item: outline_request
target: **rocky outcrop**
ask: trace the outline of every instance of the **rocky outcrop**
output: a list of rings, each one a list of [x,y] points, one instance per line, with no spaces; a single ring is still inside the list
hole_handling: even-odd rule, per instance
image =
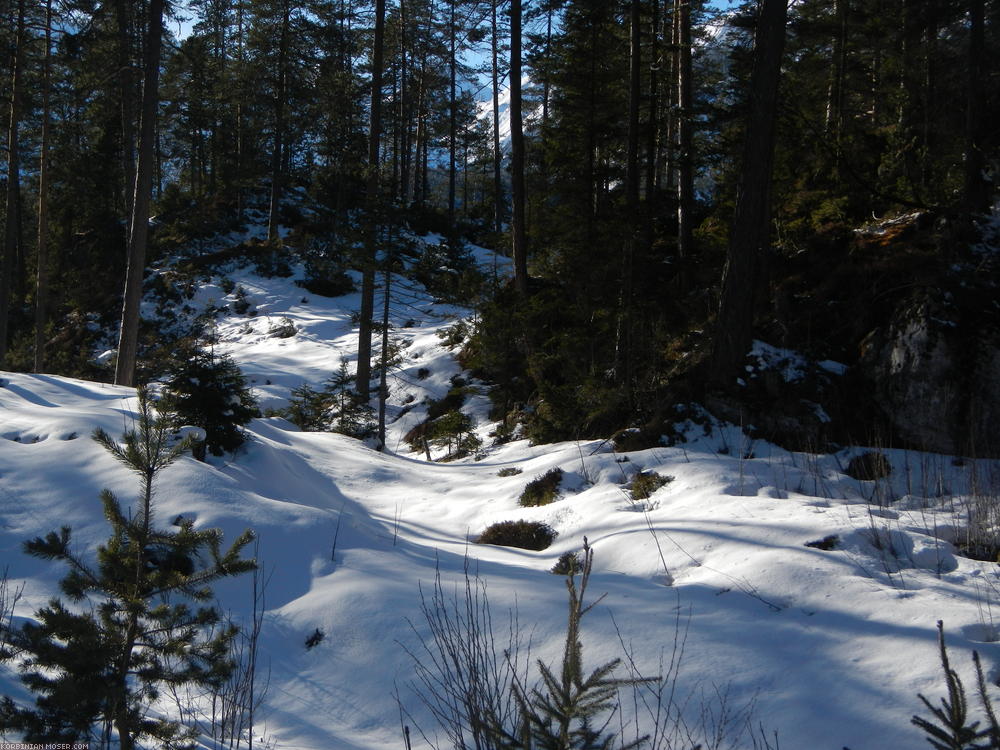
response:
[[[898,307],[887,324],[871,332],[862,343],[859,365],[862,377],[870,384],[875,402],[890,424],[895,437],[914,447],[941,453],[1000,457],[1000,340],[989,315],[953,304],[948,294],[938,295],[926,292]]]

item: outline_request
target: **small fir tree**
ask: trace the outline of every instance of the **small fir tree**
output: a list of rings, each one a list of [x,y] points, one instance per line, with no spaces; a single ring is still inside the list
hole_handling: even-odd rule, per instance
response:
[[[125,434],[121,445],[100,429],[93,438],[140,478],[141,493],[134,507],[126,510],[109,489],[100,493],[105,516],[112,530],[106,542],[98,547],[96,561],[89,561],[72,549],[69,526],[24,543],[25,551],[32,556],[65,563],[70,569],[60,584],[64,595],[79,606],[70,608],[56,597],[36,613],[36,621],[6,635],[21,663],[23,684],[36,696],[34,708],[20,707],[7,698],[0,706],[0,728],[20,731],[28,742],[67,742],[98,736],[107,741],[114,731],[123,750],[133,750],[142,738],[173,748],[190,738],[181,726],[151,713],[151,707],[165,687],[222,684],[231,670],[230,646],[238,630],[221,624],[218,609],[191,603],[211,600],[214,581],[253,570],[255,562],[240,556],[254,536],[248,529],[223,552],[219,529],[194,530],[192,521],[180,521],[175,531],[155,527],[154,484],[161,471],[175,461],[188,445],[170,445],[170,418],[155,415],[146,392],[140,390],[138,428]]]
[[[219,456],[226,452],[235,450],[246,441],[241,427],[260,414],[257,405],[237,364],[227,355],[217,356],[213,351],[190,347],[182,350],[170,369],[164,392],[163,405],[176,415],[176,425],[195,425],[206,430],[205,446],[214,455]]]
[[[457,458],[462,457],[481,448],[482,442],[474,432],[475,425],[473,419],[468,415],[457,410],[451,410],[431,423],[431,441],[434,445],[447,448],[447,458]]]
[[[374,432],[373,410],[369,403],[354,388],[355,378],[348,370],[346,361],[341,360],[339,369],[326,381],[325,390],[331,397],[332,411],[332,424],[329,429],[335,432],[357,438],[365,438]]]
[[[635,680],[614,678],[613,674],[622,661],[618,657],[596,668],[587,675],[583,667],[583,651],[580,635],[581,620],[603,597],[585,606],[583,602],[593,564],[593,550],[584,538],[581,567],[574,567],[567,573],[566,584],[569,595],[569,608],[563,661],[558,675],[542,661],[538,663],[542,683],[528,692],[523,689],[516,689],[521,718],[517,732],[504,737],[500,745],[508,750],[634,750],[645,744],[647,738],[643,737],[626,744],[621,744],[614,732],[608,731],[608,726],[619,705],[618,688],[635,684]],[[575,581],[579,572],[579,586]]]

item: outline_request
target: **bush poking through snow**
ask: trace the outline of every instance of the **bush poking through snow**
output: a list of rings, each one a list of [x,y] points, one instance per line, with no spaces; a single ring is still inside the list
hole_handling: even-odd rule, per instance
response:
[[[874,481],[888,477],[892,471],[890,463],[884,454],[874,451],[869,451],[851,459],[845,472],[849,476],[860,481]]]
[[[810,541],[805,543],[804,546],[825,551],[836,550],[840,543],[840,537],[837,535],[830,535],[821,539]]]
[[[251,304],[247,296],[247,292],[242,286],[238,286],[235,291],[234,296],[233,309],[237,314],[242,315],[248,314],[251,308]]]
[[[634,476],[629,488],[633,500],[644,500],[650,498],[656,491],[670,482],[675,478],[671,476],[664,476],[652,471],[648,472],[642,471]]]
[[[355,287],[351,278],[344,271],[335,271],[329,276],[321,278],[311,277],[295,282],[298,286],[305,289],[315,295],[332,298],[343,296],[355,292]]]
[[[279,323],[271,325],[268,330],[267,336],[271,338],[290,338],[295,336],[297,330],[292,320],[287,317],[283,317]]]
[[[306,650],[310,650],[322,642],[325,637],[325,634],[323,630],[317,627],[306,639],[304,643]]]
[[[557,534],[551,527],[544,523],[524,520],[502,521],[491,525],[474,541],[479,544],[485,544],[514,547],[537,551],[544,550],[551,545]]]
[[[519,475],[523,473],[522,469],[518,467],[504,467],[497,472],[497,476],[502,477],[507,477]]]
[[[554,468],[529,482],[525,487],[519,498],[519,504],[524,507],[532,507],[546,505],[551,503],[558,499],[558,490],[563,477],[563,471],[559,468]]]

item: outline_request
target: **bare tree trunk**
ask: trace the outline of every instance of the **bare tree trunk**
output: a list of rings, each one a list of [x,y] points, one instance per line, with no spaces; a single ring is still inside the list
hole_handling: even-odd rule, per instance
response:
[[[36,296],[34,350],[34,371],[38,373],[43,371],[44,361],[45,330],[47,325],[50,267],[48,243],[48,206],[49,174],[48,155],[50,135],[51,53],[52,19],[52,0],[46,0],[45,41],[45,52],[43,66],[43,93],[41,137],[39,163],[37,255],[36,272]]]
[[[837,27],[833,42],[832,56],[824,123],[824,131],[828,136],[832,136],[839,147],[843,118],[843,86],[846,63],[846,50],[848,18],[848,0],[835,0],[835,7],[834,11]]]
[[[448,125],[449,132],[448,165],[448,216],[449,242],[454,241],[456,233],[456,182],[457,118],[457,53],[455,7],[456,0],[449,0],[449,102]]]
[[[122,159],[124,206],[124,215],[128,217],[132,216],[135,184],[135,111],[136,89],[135,72],[129,48],[131,35],[127,0],[116,0],[115,5],[118,41],[119,84],[121,97]]]
[[[493,173],[494,195],[494,232],[498,237],[502,231],[503,209],[502,158],[500,134],[499,129],[500,124],[499,111],[499,71],[498,50],[499,46],[498,31],[498,0],[491,0],[491,56],[492,60],[491,69],[493,132]]]
[[[243,109],[244,103],[245,68],[244,63],[244,0],[237,0],[237,54],[235,79],[236,83],[236,158],[235,173],[237,197],[237,220],[242,222],[244,211],[244,197],[243,172],[245,145],[245,134]]]
[[[619,381],[624,384],[631,400],[631,317],[634,257],[639,227],[639,121],[641,90],[640,0],[631,0],[629,8],[630,43],[628,116],[626,165],[626,201],[625,212],[626,235],[623,246],[616,339],[615,374]]]
[[[525,152],[522,118],[521,66],[522,46],[522,13],[521,0],[511,0],[510,7],[511,28],[510,55],[510,107],[512,207],[512,249],[515,277],[515,288],[521,296],[528,296],[527,251],[525,220],[525,208],[526,196],[524,168]]]
[[[384,292],[382,316],[381,350],[380,365],[378,407],[378,449],[384,452],[386,443],[386,401],[388,393],[387,380],[387,373],[389,362],[389,327],[390,305],[391,271],[391,253],[386,257],[383,278]]]
[[[737,190],[735,217],[723,281],[721,305],[717,321],[709,377],[713,385],[725,388],[731,386],[751,345],[753,322],[758,289],[764,284],[766,256],[769,250],[770,197],[778,90],[787,12],[787,0],[762,0],[755,38],[754,58],[750,84],[750,99],[741,173]]]
[[[983,109],[984,31],[984,0],[970,0],[969,7],[970,29],[968,67],[969,65],[966,97],[965,168],[965,200],[969,213],[983,213],[989,209],[989,190],[984,176],[985,160],[983,149]]]
[[[358,393],[364,400],[369,396],[371,374],[372,322],[374,310],[374,290],[376,247],[379,218],[379,156],[381,132],[382,84],[383,71],[385,0],[376,0],[371,97],[366,206],[365,245],[363,262],[357,372],[356,384]]]
[[[676,0],[675,7],[678,34],[677,87],[678,121],[677,125],[678,165],[677,198],[677,253],[682,262],[690,256],[693,234],[693,202],[692,105],[692,68],[691,11],[690,0]],[[685,282],[681,273],[681,284]]]
[[[657,209],[655,193],[657,185],[658,153],[659,93],[659,70],[662,64],[662,48],[660,44],[660,9],[659,0],[652,0],[651,43],[649,85],[649,126],[647,130],[645,188],[645,199],[647,203],[647,216],[654,216]]]
[[[287,63],[289,39],[290,7],[288,0],[284,0],[282,22],[279,43],[278,78],[275,107],[275,125],[271,167],[271,184],[268,225],[268,240],[277,240],[280,220],[280,205],[282,189],[283,141],[284,140],[287,79]]]
[[[156,156],[155,147],[160,53],[164,0],[150,0],[145,55],[139,147],[128,249],[127,265],[121,327],[116,366],[115,384],[135,386],[139,313],[146,256],[152,187]]]
[[[8,142],[7,194],[6,198],[4,248],[0,274],[0,368],[5,366],[9,328],[9,312],[12,305],[13,274],[20,243],[20,186],[19,133],[25,49],[25,0],[19,0],[17,7],[17,19],[12,78]]]

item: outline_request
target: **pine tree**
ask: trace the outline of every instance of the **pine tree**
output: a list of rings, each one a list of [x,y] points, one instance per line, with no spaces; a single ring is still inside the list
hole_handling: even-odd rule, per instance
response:
[[[616,658],[594,669],[587,675],[584,670],[580,626],[582,617],[598,603],[600,599],[585,606],[583,602],[593,563],[593,550],[584,538],[582,566],[572,568],[566,579],[569,601],[568,619],[563,661],[558,675],[544,662],[538,661],[541,678],[540,686],[533,688],[529,695],[522,687],[516,691],[522,717],[518,733],[504,737],[501,747],[511,750],[633,750],[645,744],[647,738],[643,737],[626,744],[619,744],[614,732],[607,731],[610,716],[618,707],[617,690],[635,681],[614,678],[613,674],[622,661]],[[580,572],[579,587],[575,577]]]
[[[100,493],[105,517],[111,528],[110,537],[97,550],[96,561],[89,561],[71,548],[71,530],[68,526],[24,543],[27,554],[67,564],[69,571],[60,583],[64,595],[77,606],[68,607],[56,597],[36,613],[37,621],[8,636],[20,653],[24,685],[36,695],[34,708],[17,707],[7,698],[0,709],[0,727],[19,731],[31,742],[73,741],[99,735],[107,742],[113,729],[123,750],[133,750],[142,737],[173,747],[187,734],[177,723],[151,713],[150,707],[166,686],[221,684],[232,670],[229,647],[238,630],[220,626],[220,614],[214,606],[188,604],[211,600],[213,582],[252,570],[256,563],[240,555],[254,537],[248,529],[223,552],[221,530],[194,529],[192,521],[178,520],[176,530],[155,527],[154,485],[161,471],[177,460],[188,445],[170,445],[170,419],[155,413],[146,392],[140,390],[137,428],[125,433],[121,445],[101,429],[94,432],[94,439],[140,478],[141,494],[133,507],[126,510],[109,489]]]

